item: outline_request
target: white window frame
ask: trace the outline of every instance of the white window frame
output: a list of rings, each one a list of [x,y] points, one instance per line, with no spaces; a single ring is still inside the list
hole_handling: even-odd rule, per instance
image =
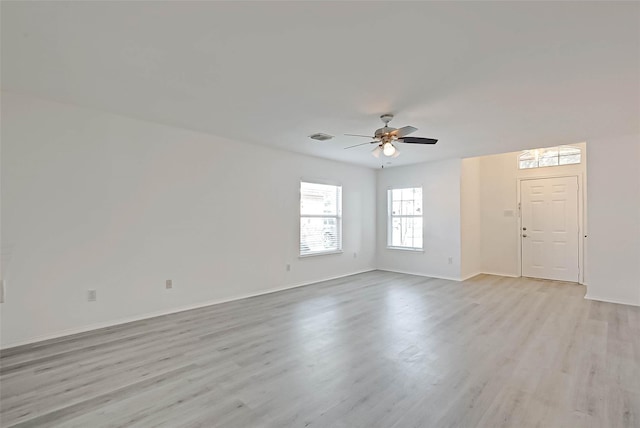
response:
[[[314,256],[334,254],[339,254],[343,253],[342,236],[342,185],[338,183],[321,180],[305,179],[304,178],[300,180],[299,189],[299,201],[298,205],[299,211],[299,226],[298,224],[299,237],[298,241],[299,247],[299,258],[314,257]],[[302,254],[300,248],[302,244],[302,234],[301,223],[303,218],[312,218],[335,219],[338,237],[337,244],[338,249],[330,249],[323,251],[315,251]],[[336,194],[337,198],[336,202],[337,212],[335,215],[324,214],[318,215],[314,215],[302,214],[301,206],[302,198],[302,183],[326,185],[333,186],[340,189]]]
[[[388,188],[387,193],[387,249],[420,252],[424,252],[424,245],[425,239],[424,230],[424,195],[423,186],[419,185],[415,185],[413,186],[407,186]],[[422,223],[422,247],[397,246],[391,245],[392,241],[393,225],[393,218],[420,218]],[[422,197],[422,215],[393,215],[392,204],[392,192],[395,190],[401,190],[404,189],[420,189]]]

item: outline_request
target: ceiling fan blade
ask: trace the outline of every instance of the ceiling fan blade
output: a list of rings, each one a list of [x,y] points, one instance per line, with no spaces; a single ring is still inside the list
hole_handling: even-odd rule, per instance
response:
[[[397,136],[395,137],[401,138],[414,132],[417,131],[417,128],[410,126],[406,126],[391,132],[391,134]]]
[[[438,140],[436,139],[427,138],[413,137],[405,137],[396,141],[399,141],[397,142],[412,144],[436,144]]]
[[[343,149],[347,149],[360,146],[370,144],[376,143],[376,141],[372,141],[367,143],[362,143],[346,147]]]
[[[376,137],[374,137],[360,134],[343,134],[346,136],[359,137],[363,137],[372,139]]]
[[[380,146],[378,146],[372,151],[372,155],[377,158],[379,158],[383,150],[382,149]]]

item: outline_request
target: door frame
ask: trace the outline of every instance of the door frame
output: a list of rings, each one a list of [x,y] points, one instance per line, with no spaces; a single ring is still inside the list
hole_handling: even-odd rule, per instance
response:
[[[523,181],[558,178],[563,178],[576,177],[578,186],[578,284],[585,284],[585,265],[586,261],[585,246],[585,239],[588,235],[586,229],[586,192],[584,180],[584,173],[578,172],[570,174],[543,174],[517,178],[517,218],[518,254],[518,262],[519,276],[522,277],[522,265],[523,261],[522,252],[522,243],[523,245],[522,231],[521,186]]]

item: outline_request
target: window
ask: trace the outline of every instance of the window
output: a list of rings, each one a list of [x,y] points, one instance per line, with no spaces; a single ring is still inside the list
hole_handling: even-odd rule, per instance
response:
[[[300,191],[300,255],[304,256],[340,252],[342,248],[342,228],[341,207],[342,203],[341,186],[306,182],[301,182]]]
[[[388,247],[415,250],[421,250],[423,247],[423,226],[422,187],[412,188],[392,189],[388,190]]]
[[[579,164],[581,161],[581,152],[580,148],[568,146],[562,146],[543,149],[528,150],[523,152],[519,155],[519,168],[524,169],[575,164]]]

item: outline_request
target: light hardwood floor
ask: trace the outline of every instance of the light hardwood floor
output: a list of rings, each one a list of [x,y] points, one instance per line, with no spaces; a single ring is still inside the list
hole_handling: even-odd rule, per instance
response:
[[[281,292],[203,308],[4,351],[0,357],[1,426],[128,427],[401,427],[640,427],[640,308],[584,300],[584,287],[573,284],[482,275],[462,283],[379,271],[375,271]]]

